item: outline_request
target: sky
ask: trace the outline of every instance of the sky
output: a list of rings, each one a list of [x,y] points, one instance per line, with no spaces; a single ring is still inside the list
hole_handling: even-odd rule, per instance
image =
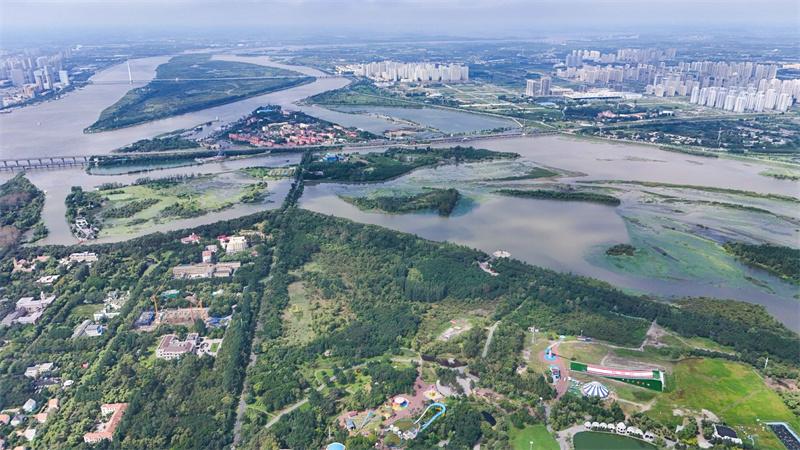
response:
[[[550,32],[575,33],[598,30],[643,32],[653,28],[725,29],[746,31],[757,28],[790,27],[797,29],[800,23],[800,1],[795,0],[165,0],[0,0],[0,25],[6,37],[15,34],[136,30],[145,31],[155,30],[163,32],[193,29],[212,31],[231,29],[269,31],[288,34],[319,33],[345,33],[352,34],[399,33],[482,37],[508,37]]]

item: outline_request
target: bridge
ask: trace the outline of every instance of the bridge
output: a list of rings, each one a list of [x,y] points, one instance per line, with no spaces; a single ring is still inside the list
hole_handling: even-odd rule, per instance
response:
[[[18,171],[41,169],[63,168],[84,166],[90,162],[90,156],[53,156],[51,157],[39,157],[12,159],[0,159],[0,171]]]
[[[88,84],[103,85],[137,84],[158,83],[173,83],[203,81],[248,81],[261,80],[280,79],[323,78],[339,78],[339,75],[283,75],[256,77],[225,77],[203,78],[157,78],[145,80],[104,80],[106,81],[92,80]]]

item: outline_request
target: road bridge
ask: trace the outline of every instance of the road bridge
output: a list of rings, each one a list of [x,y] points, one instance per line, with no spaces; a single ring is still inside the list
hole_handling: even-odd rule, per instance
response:
[[[90,162],[90,157],[86,156],[54,156],[50,157],[38,157],[10,159],[0,159],[0,171],[19,171],[41,169],[62,168],[84,166]]]

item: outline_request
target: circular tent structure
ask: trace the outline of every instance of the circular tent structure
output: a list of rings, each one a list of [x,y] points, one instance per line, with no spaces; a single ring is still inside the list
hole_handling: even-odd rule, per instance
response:
[[[326,448],[326,450],[345,450],[345,446],[343,444],[336,442],[329,444]]]
[[[597,381],[593,381],[584,385],[581,390],[584,396],[591,397],[607,398],[609,394],[609,389]]]

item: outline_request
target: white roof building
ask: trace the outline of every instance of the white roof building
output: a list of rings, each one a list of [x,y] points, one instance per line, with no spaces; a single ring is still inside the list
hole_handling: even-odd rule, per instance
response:
[[[605,398],[609,396],[609,390],[601,382],[594,381],[584,385],[581,389],[584,396],[590,397],[594,397]]]
[[[24,411],[28,413],[32,413],[36,408],[37,407],[37,403],[36,401],[32,399],[28,399],[22,407]]]

